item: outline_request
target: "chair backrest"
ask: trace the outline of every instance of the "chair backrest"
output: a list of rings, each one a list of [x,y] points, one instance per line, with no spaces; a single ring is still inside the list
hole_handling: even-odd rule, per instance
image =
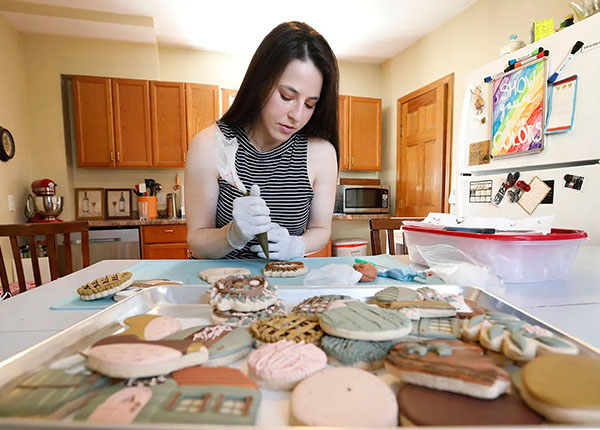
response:
[[[382,250],[381,231],[385,231],[386,233],[389,252],[391,255],[395,255],[395,249],[394,230],[400,230],[401,226],[404,221],[421,221],[425,218],[419,217],[406,217],[404,218],[386,218],[382,219],[372,218],[369,221],[371,240],[371,245],[372,255],[382,254],[384,251]],[[403,239],[403,243],[401,248],[402,254],[407,254],[408,250]]]
[[[59,277],[58,264],[58,248],[55,234],[63,234],[65,255],[65,270],[67,275],[73,271],[71,244],[71,233],[80,232],[81,236],[83,268],[89,266],[89,225],[87,221],[77,221],[75,222],[66,222],[31,224],[0,225],[0,237],[9,237],[17,274],[19,289],[21,293],[26,291],[26,284],[22,261],[19,250],[17,237],[27,237],[31,256],[33,273],[36,287],[42,284],[41,273],[35,240],[35,236],[45,236],[47,245],[51,279],[55,280]],[[0,277],[3,293],[10,293],[7,271],[0,247]]]

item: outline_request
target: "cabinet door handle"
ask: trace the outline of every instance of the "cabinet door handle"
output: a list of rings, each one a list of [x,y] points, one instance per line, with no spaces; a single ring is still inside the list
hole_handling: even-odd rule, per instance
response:
[[[121,161],[120,153],[121,152],[117,151],[117,161]]]
[[[175,231],[172,229],[165,229],[164,232],[167,233],[172,233]]]
[[[186,162],[187,155],[187,151],[183,153],[183,161]]]
[[[113,161],[114,161],[114,153],[112,150],[110,153],[110,160]]]

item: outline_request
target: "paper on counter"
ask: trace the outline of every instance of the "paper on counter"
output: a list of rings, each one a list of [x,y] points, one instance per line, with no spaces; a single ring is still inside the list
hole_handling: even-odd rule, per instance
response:
[[[531,230],[539,233],[546,234],[550,233],[552,226],[554,216],[547,216],[528,218],[517,220],[512,220],[507,218],[497,217],[459,217],[453,214],[437,213],[430,213],[423,222],[418,223],[410,222],[405,222],[405,224],[420,225],[433,225],[447,227],[487,228],[494,228],[498,230]],[[524,193],[519,201],[519,205],[524,197],[532,192]]]

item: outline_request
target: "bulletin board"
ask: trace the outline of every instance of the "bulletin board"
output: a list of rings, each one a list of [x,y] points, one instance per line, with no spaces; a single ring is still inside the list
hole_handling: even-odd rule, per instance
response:
[[[525,66],[494,80],[492,93],[491,158],[523,155],[539,152],[543,150],[545,98],[547,67],[546,58]]]

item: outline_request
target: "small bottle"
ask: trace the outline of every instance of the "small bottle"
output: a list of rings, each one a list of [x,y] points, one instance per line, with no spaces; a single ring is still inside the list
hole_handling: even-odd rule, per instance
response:
[[[85,213],[89,213],[89,199],[87,195],[87,192],[84,192],[83,205],[82,205],[83,207],[82,212]]]
[[[123,192],[121,192],[121,196],[119,200],[119,212],[125,212],[126,207]]]

